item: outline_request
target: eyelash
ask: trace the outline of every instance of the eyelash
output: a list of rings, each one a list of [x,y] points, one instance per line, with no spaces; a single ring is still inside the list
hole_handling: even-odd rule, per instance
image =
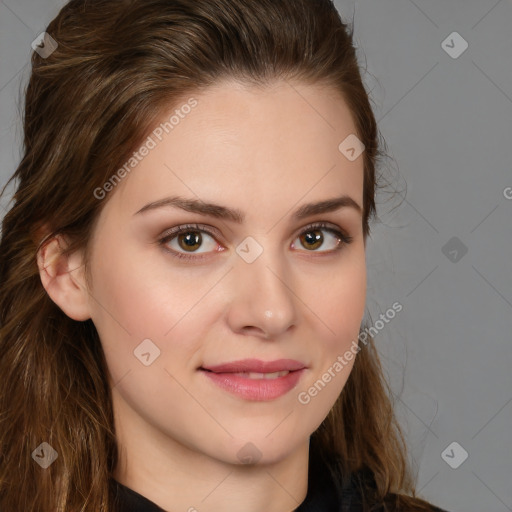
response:
[[[209,256],[195,256],[182,253],[166,248],[165,245],[181,234],[189,232],[197,231],[206,233],[215,239],[217,235],[206,226],[197,224],[188,224],[174,228],[163,236],[158,241],[165,251],[169,253],[174,257],[183,260],[191,261],[192,260],[197,261]],[[297,234],[296,238],[309,232],[321,229],[327,231],[336,236],[340,242],[335,249],[328,251],[308,251],[313,253],[317,252],[329,254],[333,254],[352,242],[354,238],[324,222],[319,222],[306,226],[303,230]]]

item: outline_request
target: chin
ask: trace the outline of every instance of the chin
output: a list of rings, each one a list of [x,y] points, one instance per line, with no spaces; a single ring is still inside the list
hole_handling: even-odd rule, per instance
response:
[[[307,443],[308,439],[291,443],[289,437],[285,439],[281,437],[270,438],[263,435],[261,436],[246,436],[242,439],[233,440],[232,446],[232,450],[229,462],[236,465],[249,465],[253,466],[272,465],[281,462],[291,455],[302,443]]]

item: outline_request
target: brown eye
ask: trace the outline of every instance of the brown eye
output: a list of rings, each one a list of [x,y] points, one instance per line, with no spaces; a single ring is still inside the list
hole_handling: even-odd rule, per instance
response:
[[[315,249],[321,246],[324,240],[321,230],[310,230],[300,235],[301,242],[304,247],[308,247],[310,249]]]
[[[178,246],[188,252],[192,252],[196,250],[200,246],[202,242],[202,237],[199,231],[189,231],[179,234],[177,237]]]
[[[194,258],[197,259],[204,257],[204,253],[213,252],[220,245],[216,242],[214,233],[205,227],[192,225],[180,226],[172,230],[165,236],[158,241],[163,245],[166,251],[179,258],[190,259]]]
[[[298,238],[302,247],[306,248],[308,252],[323,253],[332,253],[344,247],[342,246],[349,244],[353,238],[340,230],[325,223],[319,223],[307,227],[299,234]],[[324,250],[316,250],[325,245],[327,245]],[[324,232],[328,234],[326,238]],[[329,240],[331,240],[330,246],[329,248]]]

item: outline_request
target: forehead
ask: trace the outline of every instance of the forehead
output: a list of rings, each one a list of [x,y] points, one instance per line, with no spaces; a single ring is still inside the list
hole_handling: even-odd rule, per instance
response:
[[[363,156],[351,162],[339,149],[340,143],[356,132],[351,112],[339,93],[329,87],[280,81],[265,87],[247,86],[234,82],[225,81],[200,92],[186,96],[161,115],[145,143],[149,149],[117,187],[108,207],[124,215],[131,215],[146,204],[172,194],[225,204],[246,212],[251,217],[251,206],[255,206],[255,212],[261,219],[262,209],[272,217],[285,207],[290,208],[304,198],[304,202],[328,198],[343,194],[350,195],[361,207],[363,195]]]

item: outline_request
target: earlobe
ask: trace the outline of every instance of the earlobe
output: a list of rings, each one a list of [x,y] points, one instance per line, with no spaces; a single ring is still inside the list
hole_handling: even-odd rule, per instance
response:
[[[63,254],[65,243],[61,236],[57,235],[41,247],[37,254],[37,262],[42,284],[51,299],[69,317],[78,321],[84,321],[90,318],[88,292],[85,281],[81,254],[77,252],[67,256]]]

